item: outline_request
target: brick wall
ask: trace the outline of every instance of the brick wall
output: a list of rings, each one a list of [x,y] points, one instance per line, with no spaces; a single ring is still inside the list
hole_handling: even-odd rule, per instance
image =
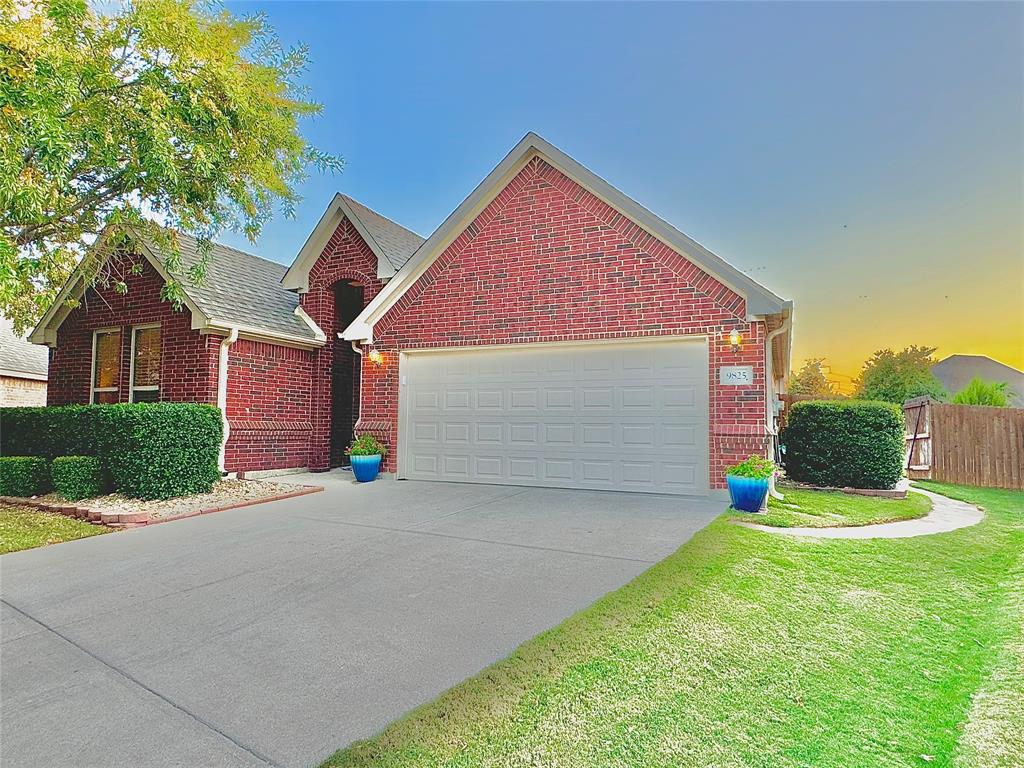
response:
[[[540,159],[533,159],[450,246],[375,326],[376,347],[385,355],[383,367],[363,366],[361,423],[391,447],[385,469],[396,469],[398,378],[397,351],[417,348],[700,334],[709,336],[711,487],[724,488],[722,470],[729,461],[766,450],[764,338],[763,323],[747,323],[743,299]],[[719,387],[717,373],[718,365],[753,365],[756,379],[752,387]],[[741,330],[745,340],[739,352],[730,349],[726,335],[733,329]]]
[[[130,330],[133,325],[159,322],[161,327],[160,400],[216,404],[220,337],[191,329],[191,313],[186,309],[180,312],[159,298],[163,278],[143,259],[141,273],[127,277],[128,291],[123,295],[101,287],[87,290],[77,308],[71,311],[57,332],[57,346],[50,351],[50,383],[48,405],[89,403],[93,329],[116,327],[122,328],[119,401],[127,403],[131,347]],[[232,427],[225,458],[228,471],[251,471],[305,466],[308,462],[311,390],[311,352],[243,339],[234,342],[229,353],[228,397],[227,414]]]
[[[42,406],[46,404],[47,390],[47,382],[33,379],[26,379],[7,376],[0,376],[0,407]]]
[[[201,334],[191,328],[191,313],[186,309],[177,312],[171,304],[160,300],[162,279],[146,260],[140,258],[141,273],[127,276],[128,291],[122,295],[110,288],[88,288],[80,301],[80,306],[71,311],[58,330],[56,347],[50,349],[48,405],[89,403],[92,356],[92,332],[98,328],[121,327],[121,357],[118,400],[128,402],[131,346],[131,327],[138,324],[159,322],[161,327],[160,400],[216,403],[217,353],[218,338]]]
[[[232,344],[229,352],[227,413],[230,429],[225,455],[226,468],[230,471],[251,471],[308,466],[311,425],[310,418],[313,353],[306,350],[241,339]]]
[[[340,282],[355,283],[363,287],[363,302],[368,303],[384,285],[377,277],[377,258],[347,219],[342,221],[312,268],[309,275],[309,292],[300,295],[300,305],[328,336],[328,343],[313,354],[311,406],[312,435],[309,458],[309,467],[317,471],[330,467],[332,388],[332,369],[336,349],[351,349],[349,342],[337,339],[337,333],[343,330],[335,312],[334,286]]]

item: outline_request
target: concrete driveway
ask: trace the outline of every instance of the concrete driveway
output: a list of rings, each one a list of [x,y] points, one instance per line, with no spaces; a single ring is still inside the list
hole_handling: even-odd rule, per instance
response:
[[[5,768],[28,766],[311,766],[351,741],[373,735],[392,720],[513,651],[519,644],[624,584],[673,551],[722,510],[721,503],[662,496],[384,480],[356,486],[345,472],[301,477],[300,481],[327,485],[324,493],[7,555],[0,558],[0,760]]]

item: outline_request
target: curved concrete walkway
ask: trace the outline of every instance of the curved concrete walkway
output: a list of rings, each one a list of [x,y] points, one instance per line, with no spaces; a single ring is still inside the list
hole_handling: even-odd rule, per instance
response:
[[[735,521],[738,525],[774,534],[835,539],[888,539],[913,537],[947,532],[975,525],[983,519],[984,514],[978,507],[918,488],[913,488],[911,492],[920,493],[932,499],[932,510],[925,516],[917,519],[869,525],[831,528],[797,527],[787,528],[767,526],[751,522]]]

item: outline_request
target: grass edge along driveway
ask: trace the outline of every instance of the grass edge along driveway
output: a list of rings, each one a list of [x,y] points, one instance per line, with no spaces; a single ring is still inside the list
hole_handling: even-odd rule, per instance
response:
[[[1024,584],[1024,493],[930,485],[924,487],[983,506],[989,514],[979,525],[944,534],[900,540],[817,540],[779,536],[730,524],[724,514],[676,552],[624,587],[520,647],[513,654],[389,726],[381,735],[336,753],[325,766],[805,766],[847,768],[854,766],[950,766],[1000,768],[1017,765],[1024,746],[1024,640],[1021,620]]]
[[[0,504],[0,555],[112,532],[106,528],[61,515],[9,504]]]

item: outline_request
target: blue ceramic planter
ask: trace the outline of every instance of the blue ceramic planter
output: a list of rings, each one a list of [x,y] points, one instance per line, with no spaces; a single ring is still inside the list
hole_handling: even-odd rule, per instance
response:
[[[752,513],[760,510],[765,501],[769,488],[769,480],[727,475],[727,482],[733,508],[738,510]]]
[[[370,482],[376,479],[379,472],[382,456],[378,454],[366,456],[360,455],[354,455],[350,456],[351,467],[356,480],[360,482]]]

